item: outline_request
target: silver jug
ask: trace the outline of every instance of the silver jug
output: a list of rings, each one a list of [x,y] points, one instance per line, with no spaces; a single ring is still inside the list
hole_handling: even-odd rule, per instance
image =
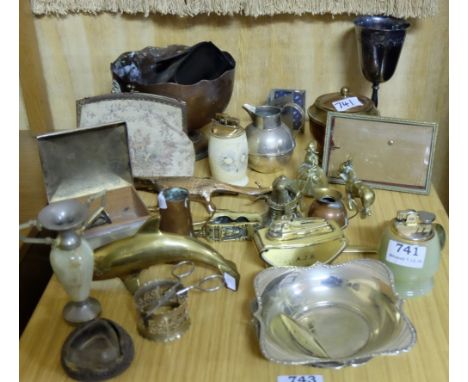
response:
[[[283,168],[289,162],[296,144],[291,131],[281,120],[281,107],[269,106],[265,105],[256,107],[245,103],[242,107],[248,112],[252,119],[252,123],[246,127],[246,131],[249,150],[249,167],[254,170],[263,173],[273,173]]]

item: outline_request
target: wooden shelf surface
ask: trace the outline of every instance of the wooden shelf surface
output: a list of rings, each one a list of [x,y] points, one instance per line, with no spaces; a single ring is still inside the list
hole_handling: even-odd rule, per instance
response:
[[[253,279],[265,267],[252,242],[209,243],[227,258],[235,262],[241,275],[239,289],[236,293],[224,289],[215,293],[192,293],[189,298],[191,326],[180,340],[167,344],[153,342],[140,337],[136,328],[136,314],[132,299],[119,280],[94,282],[92,293],[102,304],[103,317],[112,319],[126,329],[133,339],[135,348],[135,358],[128,370],[113,380],[118,381],[199,381],[248,382],[267,381],[276,382],[279,375],[321,374],[326,382],[385,382],[448,381],[448,247],[444,248],[440,267],[435,280],[435,287],[429,295],[406,301],[403,307],[418,332],[417,344],[410,352],[396,356],[379,357],[362,366],[334,370],[273,364],[262,356],[253,326],[250,305],[254,298]],[[69,381],[60,364],[60,354],[63,343],[73,329],[63,321],[61,312],[68,298],[56,279],[53,276],[20,340],[20,381]],[[433,211],[448,233],[448,217],[434,189],[427,196],[378,190],[372,216],[364,220],[354,218],[345,232],[351,245],[377,246],[384,225],[395,216],[397,210],[412,208]],[[252,203],[250,198],[227,196],[214,198],[217,207],[243,211],[262,208],[263,202]],[[292,162],[283,174],[293,177],[303,159],[310,133],[298,137],[298,144]],[[255,181],[268,186],[279,173],[267,175],[249,171],[250,185],[255,186]],[[197,161],[196,176],[209,176],[208,160]],[[192,203],[194,217],[200,216],[204,210],[202,206]],[[343,254],[334,262],[341,262],[363,256]],[[155,204],[156,196],[144,193],[143,198],[149,205]],[[149,270],[146,276],[152,278],[151,272],[163,272],[159,270]],[[305,199],[306,209],[311,200]]]

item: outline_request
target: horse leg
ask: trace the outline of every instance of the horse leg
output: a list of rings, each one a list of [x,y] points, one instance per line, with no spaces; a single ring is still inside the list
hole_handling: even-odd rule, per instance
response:
[[[356,208],[356,203],[353,198],[352,190],[349,186],[345,187],[345,191],[346,191],[348,208],[351,212],[352,211]]]
[[[348,200],[348,207],[350,211],[353,211],[357,209],[358,207],[356,202],[353,198],[353,195],[350,193],[348,193],[347,202]]]
[[[371,200],[366,197],[368,195],[367,194],[366,190],[359,190],[361,191],[359,196],[362,204],[361,215],[362,218],[364,218],[371,215],[371,211],[370,206],[372,205],[373,199]]]

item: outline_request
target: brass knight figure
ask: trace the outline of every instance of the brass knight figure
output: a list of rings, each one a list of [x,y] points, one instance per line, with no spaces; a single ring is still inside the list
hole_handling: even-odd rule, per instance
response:
[[[312,141],[307,147],[304,162],[299,166],[298,173],[298,178],[297,180],[299,188],[304,196],[316,197],[316,190],[328,187],[328,180],[323,169],[319,165],[318,153],[316,142]]]

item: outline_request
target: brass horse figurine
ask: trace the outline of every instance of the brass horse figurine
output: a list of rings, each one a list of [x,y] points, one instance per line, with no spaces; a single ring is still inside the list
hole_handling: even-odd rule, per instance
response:
[[[351,211],[357,209],[357,204],[354,198],[360,198],[362,207],[360,211],[362,219],[371,215],[370,206],[375,202],[375,193],[370,187],[357,178],[353,168],[352,162],[351,160],[347,160],[340,165],[339,170],[339,177],[345,181],[345,191],[346,189],[348,207]]]

